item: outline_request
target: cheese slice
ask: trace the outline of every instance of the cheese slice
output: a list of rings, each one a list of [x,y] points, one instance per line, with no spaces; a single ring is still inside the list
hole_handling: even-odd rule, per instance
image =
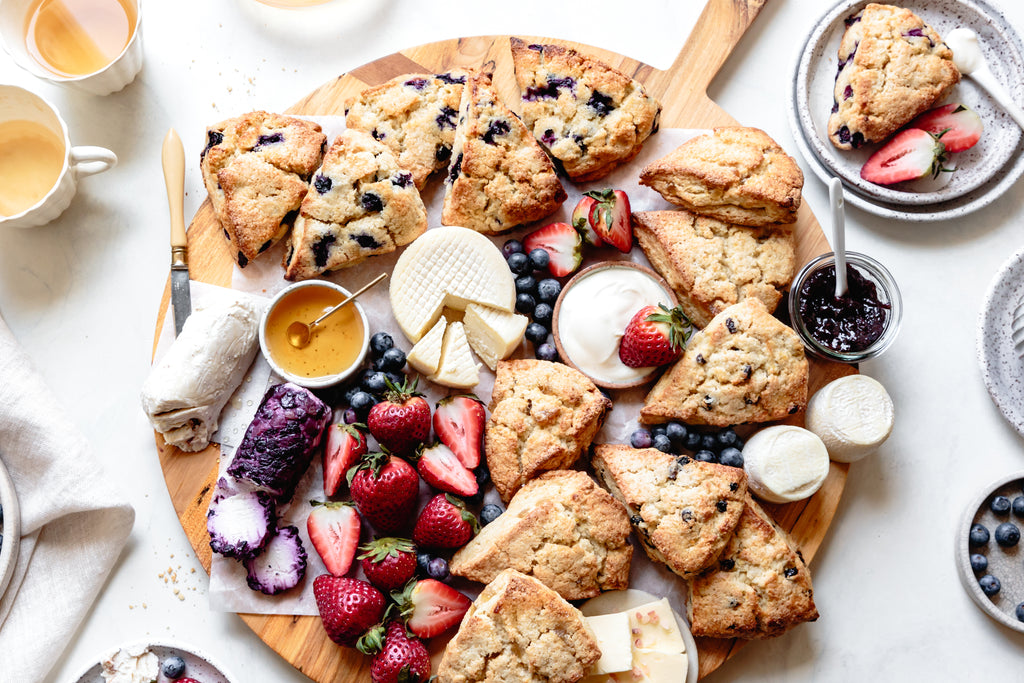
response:
[[[631,631],[631,643],[635,650],[654,650],[666,653],[675,653],[684,652],[686,648],[672,609],[666,597],[659,600],[627,610]]]
[[[469,304],[465,310],[464,320],[466,335],[471,346],[491,370],[495,370],[498,361],[507,358],[521,343],[529,320],[524,316],[477,304]]]
[[[586,621],[597,639],[599,648],[601,652],[601,658],[593,666],[591,674],[604,674],[628,671],[633,667],[633,655],[630,640],[630,627],[629,616],[625,611],[611,614],[586,617]]]
[[[752,436],[743,449],[744,469],[748,477],[748,489],[760,499],[774,503],[786,503],[804,499],[814,494],[822,485],[829,472],[829,454],[821,439],[808,430],[793,425],[777,425],[763,429]]]
[[[670,653],[653,650],[634,650],[632,671],[627,675],[619,674],[614,680],[628,681],[635,683],[646,681],[653,683],[664,683],[670,681],[683,681],[686,677],[688,662],[687,653]]]
[[[407,247],[393,269],[389,289],[392,309],[397,322],[410,341],[417,342],[434,324],[446,306],[461,310],[474,302],[508,312],[513,311],[515,299],[514,278],[499,250],[487,237],[475,231],[455,226],[444,226],[429,230]]]
[[[407,362],[416,370],[425,375],[431,375],[437,372],[440,362],[444,334],[447,324],[447,320],[441,316],[434,325],[410,350],[407,356]]]
[[[882,384],[867,376],[856,374],[834,380],[814,394],[808,404],[805,420],[807,429],[816,434],[825,445],[832,460],[848,463],[857,461],[874,452],[890,436],[894,423],[894,410],[892,400]]]
[[[459,322],[453,322],[447,325],[444,335],[439,366],[435,374],[428,376],[430,380],[436,383],[453,388],[468,389],[474,387],[479,381],[479,364],[475,362],[465,333],[463,324]]]

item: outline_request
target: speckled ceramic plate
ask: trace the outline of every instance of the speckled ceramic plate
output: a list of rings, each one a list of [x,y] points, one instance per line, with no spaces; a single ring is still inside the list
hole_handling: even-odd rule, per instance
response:
[[[1021,156],[1022,132],[989,95],[968,78],[957,85],[945,102],[963,102],[976,111],[985,123],[985,133],[974,148],[951,156],[958,169],[944,185],[922,180],[884,188],[860,179],[860,167],[880,145],[870,145],[858,150],[842,151],[832,145],[827,136],[827,120],[832,106],[838,47],[845,25],[844,20],[864,7],[869,0],[844,0],[832,8],[814,27],[798,56],[790,120],[796,137],[798,130],[809,150],[801,150],[822,165],[827,173],[842,178],[845,186],[872,204],[883,204],[888,211],[895,207],[922,207],[926,215],[955,200],[963,200],[948,209],[970,207],[975,208],[991,200],[978,202],[994,192],[999,193],[1011,184],[1001,182],[1009,174],[1015,180],[1024,169],[1024,165],[1013,163],[1008,172],[1007,165]],[[916,13],[943,35],[957,26],[967,26],[976,32],[991,70],[1007,86],[1018,101],[1024,100],[1024,46],[1001,12],[989,3],[976,0],[911,0],[902,4]]]
[[[0,528],[3,538],[0,548],[0,597],[2,597],[10,581],[17,563],[18,551],[20,540],[20,511],[17,497],[12,481],[6,468],[0,458],[0,505],[3,509],[3,521]]]
[[[1012,338],[1014,312],[1024,299],[1024,249],[1021,249],[1004,264],[993,279],[984,300],[979,319],[977,351],[984,382],[994,402],[1008,422],[1024,437],[1024,359],[1019,355]]]
[[[181,656],[186,664],[185,675],[203,683],[233,683],[242,679],[233,678],[221,664],[215,662],[192,646],[172,641],[163,641],[151,642],[141,641],[110,648],[98,654],[95,662],[88,664],[79,675],[68,680],[68,683],[103,683],[101,660],[120,649],[141,646],[147,647],[160,659],[161,667],[165,658],[175,655]],[[168,679],[161,671],[156,683],[173,683],[173,679]]]
[[[986,488],[973,499],[965,510],[956,537],[955,558],[963,587],[978,606],[989,616],[1008,628],[1024,633],[1024,623],[1016,617],[1016,606],[1024,602],[1024,546],[1020,543],[1012,547],[1002,547],[995,541],[995,528],[1003,523],[1011,523],[1024,530],[1024,518],[1016,516],[1012,511],[1005,514],[997,514],[989,508],[993,498],[1002,494],[1011,500],[1024,494],[1024,472],[1019,472],[1002,478]],[[971,527],[976,523],[984,525],[989,532],[989,541],[982,546],[971,547],[968,540]],[[990,598],[980,588],[979,579],[987,574],[996,577],[1000,583],[1000,591]],[[970,556],[973,552],[986,556],[988,567],[983,571],[975,573],[971,567]]]

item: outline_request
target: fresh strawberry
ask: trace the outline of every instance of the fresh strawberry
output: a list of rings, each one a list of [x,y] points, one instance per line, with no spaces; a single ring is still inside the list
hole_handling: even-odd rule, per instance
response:
[[[341,646],[354,647],[360,637],[381,620],[385,612],[386,602],[383,594],[367,582],[345,577],[336,577],[329,574],[322,574],[314,580],[314,594],[324,627],[330,639]]]
[[[582,241],[578,232],[567,223],[556,222],[541,228],[525,236],[523,243],[526,254],[537,248],[544,249],[550,255],[549,270],[554,277],[563,277],[575,271],[579,266],[582,260]]]
[[[463,465],[450,448],[442,443],[437,443],[420,451],[416,463],[419,474],[428,484],[442,491],[468,497],[475,495],[479,488],[477,480],[473,473]]]
[[[939,137],[921,129],[911,128],[900,132],[871,156],[861,169],[861,177],[869,182],[880,185],[889,185],[930,175],[936,176],[944,170],[945,148]]]
[[[410,456],[417,447],[429,438],[431,423],[431,413],[428,402],[416,391],[416,379],[410,385],[407,379],[397,386],[388,379],[387,388],[382,401],[371,408],[367,421],[370,432],[379,443],[390,451],[400,456]]]
[[[431,638],[459,624],[472,603],[470,599],[455,589],[439,581],[428,578],[410,582],[403,592],[392,594],[410,631],[420,638]]]
[[[584,195],[577,204],[572,213],[571,218],[571,224],[581,236],[584,242],[593,246],[601,246],[604,242],[590,223],[590,216],[592,208],[596,201],[593,197]]]
[[[625,365],[635,368],[660,366],[672,362],[680,356],[687,341],[694,331],[692,324],[679,306],[669,309],[663,305],[648,305],[639,310],[628,323],[620,342],[619,358]]]
[[[327,502],[311,501],[313,507],[307,518],[307,532],[314,547],[322,559],[328,571],[334,576],[342,576],[349,571],[359,542],[361,523],[360,517],[352,503],[346,502]]]
[[[479,524],[472,512],[468,511],[462,501],[448,494],[438,494],[428,502],[417,519],[413,531],[412,537],[417,546],[424,548],[439,549],[448,549],[461,547],[467,543],[479,529]]]
[[[384,452],[373,452],[363,456],[357,466],[349,470],[348,477],[351,494],[361,514],[378,532],[392,534],[407,527],[415,509],[419,487],[419,478],[414,468],[403,460]]]
[[[335,423],[328,428],[323,459],[324,473],[324,491],[326,496],[333,496],[337,491],[341,481],[347,472],[367,451],[367,445],[365,433],[357,427],[362,425]]]
[[[475,396],[455,395],[443,399],[436,404],[433,419],[434,432],[443,444],[450,448],[462,464],[469,469],[474,469],[480,464],[481,450],[481,442],[486,418],[483,405]]]
[[[376,626],[361,639],[358,645],[361,652],[374,656],[370,671],[372,683],[425,683],[430,677],[431,665],[429,654],[424,644],[417,638],[410,635],[401,620],[392,620],[385,626]]]
[[[404,586],[415,573],[417,566],[416,552],[411,540],[400,538],[387,537],[377,539],[360,547],[361,553],[359,557],[363,571],[370,583],[383,591],[390,592]]]
[[[926,111],[913,120],[907,127],[920,129],[939,136],[947,152],[958,152],[966,150],[974,146],[980,138],[984,127],[981,119],[975,112],[962,104],[953,103]]]
[[[590,224],[603,241],[613,246],[623,253],[628,253],[632,250],[633,236],[631,221],[631,211],[628,197],[623,190],[607,190],[586,192],[586,196],[596,200],[592,206],[588,218]]]

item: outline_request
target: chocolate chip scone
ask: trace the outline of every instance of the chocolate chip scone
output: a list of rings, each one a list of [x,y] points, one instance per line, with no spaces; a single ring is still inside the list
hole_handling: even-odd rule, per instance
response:
[[[286,234],[308,189],[308,180],[321,162],[327,140],[318,124],[291,117],[260,111],[255,111],[220,123],[207,129],[207,144],[201,155],[201,172],[216,215],[232,248],[232,255],[240,267],[244,267]]]
[[[661,104],[648,94],[642,84],[602,62],[571,49],[556,45],[528,44],[514,36],[510,40],[516,77],[521,91],[523,120],[535,137],[557,161],[572,180],[579,182],[600,179],[636,155],[647,138],[657,130]]]
[[[585,375],[563,364],[531,359],[498,362],[490,406],[491,415],[485,427],[484,443],[487,462],[495,487],[506,504],[521,486],[544,471],[569,468],[590,444],[600,427],[611,403]]]
[[[568,601],[594,597],[607,590],[621,590],[628,587],[632,547],[629,543],[630,524],[625,509],[584,472],[569,470],[548,471],[527,483],[515,494],[504,513],[485,527],[465,546],[454,554],[450,566],[451,574],[487,584],[504,570],[511,568],[536,578]]]
[[[663,375],[649,393],[640,414],[640,422],[651,423],[678,420],[691,424],[725,426],[751,422],[758,423],[782,418],[796,413],[807,404],[808,365],[800,339],[795,332],[772,316],[758,299],[747,298],[717,314],[706,327],[691,338],[680,360]]]
[[[652,187],[668,201],[691,211],[734,224],[758,227],[774,224],[795,222],[800,203],[804,178],[799,166],[775,141],[762,130],[744,127],[724,127],[688,140],[666,156],[646,166],[641,172],[640,183]]]
[[[468,78],[463,91],[443,206],[442,223],[470,228],[482,233],[493,234],[508,231],[520,225],[539,220],[553,213],[567,197],[550,160],[520,119],[502,103],[486,74],[478,74]]]
[[[466,71],[456,70],[449,73],[435,74],[407,74],[364,90],[346,106],[346,128],[366,132],[390,149],[397,159],[400,166],[411,173],[417,188],[422,190],[430,173],[446,168],[450,160],[463,86],[467,75]]]
[[[575,683],[586,677],[588,670],[602,655],[597,642],[580,611],[539,581],[509,568],[486,586],[462,620],[457,633],[447,645],[437,671],[437,683]]]
[[[712,565],[726,546],[743,510],[747,487],[746,475],[742,469],[697,461],[685,456],[678,458],[654,449],[634,449],[627,445],[602,444],[595,446],[592,462],[595,471],[609,490],[628,510],[639,540],[650,558],[665,565],[681,577],[688,578]]]
[[[757,298],[771,311],[775,310],[784,290],[788,288],[793,278],[796,264],[794,238],[791,224],[753,228],[738,226],[682,210],[641,212],[632,214],[634,233],[647,258],[678,295],[681,306],[691,321],[699,327],[705,327],[716,314],[747,297]]]
[[[715,567],[688,582],[687,614],[693,635],[718,638],[742,638],[747,639],[776,637],[797,624],[816,620],[819,616],[813,600],[813,590],[809,571],[796,545],[784,530],[778,527],[762,508],[748,495],[739,523]]]
[[[333,142],[313,180],[310,191],[302,202],[292,233],[290,247],[284,261],[286,280],[299,280],[311,278],[331,270],[352,266],[370,256],[387,253],[413,241],[427,230],[426,209],[409,172],[401,168],[388,148],[360,131],[346,130]]]
[[[847,27],[838,49],[838,69],[834,90],[834,104],[828,122],[828,135],[833,145],[844,150],[883,141],[908,122],[943,99],[962,77],[952,60],[952,52],[933,28],[908,9],[889,5],[872,3],[846,20]]]

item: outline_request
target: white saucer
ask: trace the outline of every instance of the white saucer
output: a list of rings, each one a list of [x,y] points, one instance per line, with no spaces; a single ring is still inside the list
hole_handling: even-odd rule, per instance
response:
[[[985,296],[980,315],[977,343],[977,353],[984,382],[994,402],[1005,418],[1024,437],[1024,359],[1018,356],[1011,337],[1013,312],[1024,299],[1024,249],[1020,249],[1002,266],[993,279]]]
[[[76,676],[68,680],[68,683],[102,683],[101,674],[102,670],[101,661],[118,650],[126,648],[147,647],[159,658],[161,668],[165,658],[174,655],[182,656],[186,664],[185,675],[203,683],[233,683],[242,679],[233,678],[221,664],[216,662],[192,646],[172,641],[138,641],[107,649],[95,656],[95,661],[89,664]],[[155,683],[174,683],[163,675],[162,670]]]
[[[20,528],[20,514],[17,496],[10,475],[0,459],[0,504],[3,508],[3,523],[0,529],[3,535],[3,541],[0,547],[0,597],[2,597],[10,581],[17,563],[18,551],[21,533]]]

